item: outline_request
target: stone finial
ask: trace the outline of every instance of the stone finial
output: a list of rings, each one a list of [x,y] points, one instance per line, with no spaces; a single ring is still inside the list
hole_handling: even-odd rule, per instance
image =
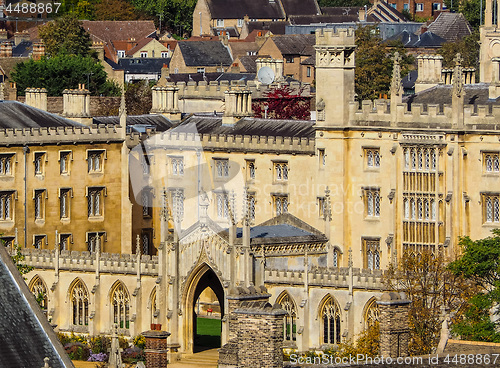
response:
[[[114,323],[112,334],[111,343],[111,347],[109,350],[109,360],[108,367],[113,368],[122,368],[123,364],[122,363],[121,353],[123,349],[122,350],[119,346],[118,329],[118,325]]]
[[[49,363],[50,359],[47,357],[45,357],[44,360],[44,366],[41,368],[50,368]]]
[[[401,70],[400,66],[401,58],[400,53],[396,51],[393,57],[393,68],[391,86],[391,98],[394,96],[398,96],[402,95],[402,91]]]
[[[139,259],[140,259],[141,252],[140,241],[140,236],[141,235],[137,234],[136,239],[136,254]]]
[[[164,188],[163,187],[162,194],[162,207],[160,213],[160,217],[162,221],[167,221],[169,217],[168,204],[168,194],[166,189]]]
[[[453,94],[458,97],[461,97],[463,93],[464,86],[463,75],[463,69],[462,65],[463,59],[460,53],[457,53],[456,57],[454,58],[455,68],[454,66],[453,79]]]
[[[127,112],[126,108],[125,91],[124,87],[122,85],[121,92],[121,98],[119,110],[120,125],[121,125],[124,130],[126,127]]]

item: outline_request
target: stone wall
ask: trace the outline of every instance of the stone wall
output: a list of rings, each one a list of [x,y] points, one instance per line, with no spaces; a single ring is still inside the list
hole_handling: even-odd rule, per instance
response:
[[[219,367],[224,368],[281,368],[283,364],[282,348],[283,344],[283,318],[286,313],[279,305],[272,306],[268,301],[270,295],[262,285],[258,290],[252,286],[247,289],[240,287],[232,290],[228,297],[230,310],[229,317],[229,341],[219,351]]]

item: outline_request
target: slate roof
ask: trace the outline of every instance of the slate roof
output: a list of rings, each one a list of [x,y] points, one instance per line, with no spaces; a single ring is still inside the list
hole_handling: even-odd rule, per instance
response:
[[[403,98],[403,102],[408,103],[434,104],[443,105],[452,103],[452,85],[438,85],[410,96]],[[465,97],[464,104],[477,105],[500,104],[500,98],[496,100],[489,100],[489,85],[484,83],[478,83],[480,84],[466,85],[464,86],[465,92]]]
[[[416,47],[424,47],[428,48],[435,47],[441,47],[442,44],[446,42],[446,40],[434,33],[430,31],[426,31],[426,32],[419,35],[417,41],[411,46]]]
[[[301,55],[310,56],[315,54],[314,45],[315,45],[316,35],[298,34],[296,35],[275,35],[272,39],[280,51],[284,55]]]
[[[255,73],[257,72],[256,59],[260,56],[254,55],[243,55],[245,56],[240,56],[238,60],[246,71],[246,72],[251,73]]]
[[[142,39],[155,34],[156,30],[153,20],[139,21],[96,21],[82,20],[82,27],[89,33],[99,38],[103,41],[124,40],[129,40],[130,38],[134,38],[138,41]]]
[[[442,12],[427,28],[429,32],[430,31],[436,34],[444,39],[449,42],[454,42],[461,39],[466,36],[470,35],[472,32],[472,28],[468,21],[464,17],[461,13]]]
[[[0,327],[0,346],[1,368],[8,368],[30,367],[37,368],[44,366],[44,358],[48,356],[50,368],[75,368],[58,340],[47,319],[38,306],[32,294],[13,263],[4,246],[0,246]]]
[[[315,134],[314,125],[314,121],[296,120],[280,120],[272,119],[244,118],[240,120],[233,125],[229,126],[222,125],[222,118],[220,115],[212,116],[197,114],[190,116],[172,130],[181,132],[192,131],[194,126],[199,134],[210,134],[217,135],[221,134],[234,135],[278,136],[287,137],[293,137],[314,138]]]
[[[31,41],[22,41],[12,49],[12,56],[15,57],[29,57],[31,52],[32,52],[33,44]]]
[[[280,8],[278,1],[272,3],[268,0],[207,0],[208,7],[212,18],[215,19],[243,19],[246,15],[251,19],[282,19],[285,17]]]
[[[281,0],[282,5],[285,13],[287,17],[291,16],[302,15],[311,15],[320,14],[320,9],[316,1],[317,0]]]
[[[118,64],[121,69],[125,70],[126,73],[143,74],[149,74],[160,73],[163,65],[169,65],[171,58],[121,58],[118,60]]]
[[[186,66],[219,66],[217,65],[230,66],[232,63],[232,59],[228,50],[220,41],[179,41],[177,47],[182,53],[184,60]]]
[[[62,117],[21,103],[16,101],[0,100],[0,128],[4,129],[7,128],[21,129],[26,128],[53,127],[58,127],[71,126],[82,127],[83,125]]]
[[[416,48],[420,47],[423,48],[427,48],[442,47],[440,46],[447,41],[441,37],[430,31],[427,31],[419,35],[416,35],[404,29],[403,31],[387,39],[389,41],[396,40],[401,41],[404,46],[410,48]]]
[[[284,35],[286,31],[286,26],[291,24],[287,21],[251,21],[247,23],[248,33],[252,33],[252,31],[256,30],[269,31],[276,35]]]
[[[289,237],[306,236],[310,236],[314,235],[314,234],[287,224],[282,224],[278,225],[264,226],[259,226],[251,227],[250,232],[250,238],[266,238]],[[237,228],[237,238],[242,238],[242,228]]]
[[[152,127],[156,128],[156,131],[161,132],[165,131],[169,129],[173,126],[173,123],[163,115],[146,114],[144,115],[127,115],[126,122],[127,127],[129,127],[134,130],[144,130],[139,127]],[[117,125],[121,122],[119,116],[109,116],[105,117],[93,117],[93,124],[113,124]]]
[[[288,213],[285,213],[272,218],[256,226],[250,228],[250,232],[251,244],[295,243],[302,242],[326,242],[327,240],[326,235],[298,218]],[[236,235],[237,239],[242,237],[242,228],[237,228]]]
[[[229,45],[233,59],[233,60],[239,57],[243,56],[248,55],[248,52],[257,52],[259,48],[258,44],[255,42],[246,41],[240,40],[236,40],[234,41],[230,40]]]
[[[411,47],[415,44],[414,43],[418,41],[418,36],[415,34],[405,29],[405,30],[402,31],[387,39],[387,41],[399,41],[406,47]]]
[[[386,22],[406,22],[406,18],[399,12],[394,8],[390,6],[384,1],[380,1],[376,3],[378,4],[372,6],[367,12],[367,21]]]

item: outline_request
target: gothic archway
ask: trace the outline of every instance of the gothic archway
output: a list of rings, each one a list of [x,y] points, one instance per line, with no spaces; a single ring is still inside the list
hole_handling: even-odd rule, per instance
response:
[[[183,298],[184,302],[183,335],[184,348],[187,353],[191,353],[195,352],[195,348],[196,322],[197,318],[196,309],[196,302],[205,289],[210,288],[214,293],[219,301],[220,309],[220,317],[222,321],[224,314],[224,290],[219,278],[210,266],[208,266],[205,262],[193,271],[186,285],[186,291]]]

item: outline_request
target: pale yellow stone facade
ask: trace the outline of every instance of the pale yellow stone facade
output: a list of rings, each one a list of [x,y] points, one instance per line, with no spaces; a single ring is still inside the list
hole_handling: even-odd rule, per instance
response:
[[[492,229],[499,227],[499,109],[465,106],[460,64],[454,69],[453,102],[440,111],[437,105],[413,105],[410,112],[402,102],[400,78],[394,77],[390,101],[354,103],[354,34],[353,30],[317,31],[316,54],[317,91],[316,120],[312,136],[293,137],[197,133],[194,125],[157,134],[131,135],[126,137],[131,156],[122,142],[96,146],[106,150],[105,173],[114,173],[110,182],[98,182],[125,197],[117,201],[102,226],[113,226],[103,250],[121,254],[53,252],[48,250],[27,252],[26,262],[36,269],[26,276],[29,284],[40,278],[46,286],[49,314],[60,330],[108,334],[114,322],[121,324],[123,334],[133,336],[149,328],[149,323],[159,323],[170,333],[171,358],[193,351],[193,315],[196,300],[206,286],[211,286],[225,310],[230,288],[265,284],[271,294],[271,303],[279,302],[289,314],[289,334],[284,334],[285,345],[303,350],[337,344],[346,338],[352,338],[378,317],[374,301],[383,291],[382,274],[389,264],[397,262],[405,250],[417,252],[427,248],[451,258],[460,252],[457,238],[467,235],[474,239],[487,237]],[[224,117],[202,115],[201,121],[208,124],[213,119],[221,119],[227,128],[248,114],[248,86],[233,85],[224,92]],[[250,227],[271,219],[281,212],[286,213],[259,228],[282,223],[308,232],[310,237],[249,238]],[[180,113],[178,86],[170,85],[156,89],[153,108],[174,119]],[[73,282],[79,277],[85,286],[88,304],[87,323],[74,319]],[[49,191],[48,202],[57,196],[52,194],[64,179],[54,171],[52,158],[66,145],[46,147],[51,183],[33,178]],[[109,163],[130,161],[130,192],[115,188],[113,183],[123,183],[123,176]],[[94,178],[80,168],[82,184],[74,184],[81,206],[85,205],[83,187],[108,177]],[[16,171],[22,166],[22,149],[8,146],[1,149],[16,155]],[[2,183],[7,189],[22,188],[22,174]],[[77,226],[82,234],[89,221],[85,207]],[[8,229],[22,229],[18,203],[14,221]],[[80,235],[69,250],[86,250]],[[82,165],[84,149],[71,148]],[[227,341],[227,321],[223,318],[222,343]],[[56,218],[47,235],[61,227]],[[150,237],[145,248],[143,235],[151,229]],[[77,177],[75,160],[69,180]],[[125,213],[129,196],[133,212]],[[122,248],[111,247],[119,236]],[[151,255],[131,254],[134,248]],[[143,208],[144,201],[153,206],[150,212]],[[252,197],[254,210],[247,211]],[[191,86],[192,92],[201,86]],[[206,90],[216,86],[202,86]]]

